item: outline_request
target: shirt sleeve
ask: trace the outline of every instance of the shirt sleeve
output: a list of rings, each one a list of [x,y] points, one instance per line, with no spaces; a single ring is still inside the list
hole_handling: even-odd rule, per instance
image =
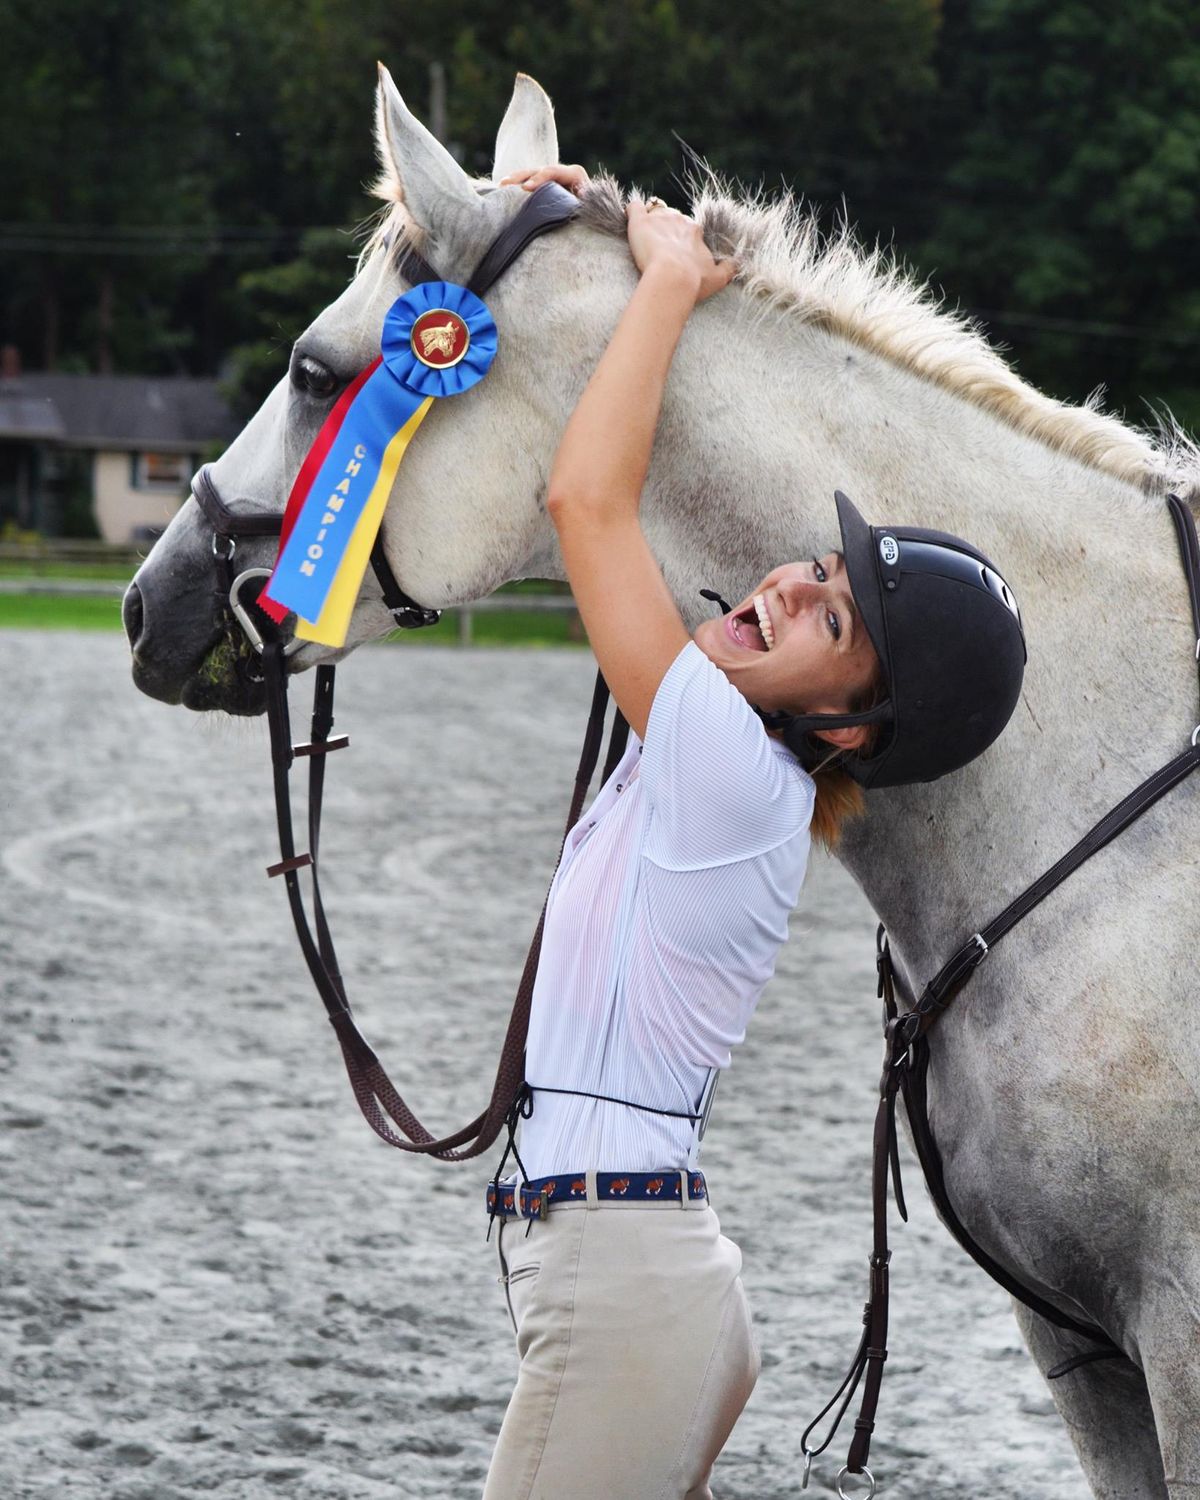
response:
[[[647,857],[668,869],[697,869],[755,857],[808,830],[814,801],[814,782],[789,752],[779,750],[744,697],[694,643],[689,641],[669,668],[655,695],[647,726],[639,770],[651,814],[644,847]]]

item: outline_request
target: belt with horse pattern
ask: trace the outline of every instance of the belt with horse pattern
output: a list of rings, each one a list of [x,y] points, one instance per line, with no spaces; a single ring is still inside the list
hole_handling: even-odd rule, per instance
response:
[[[491,1182],[487,1186],[486,1205],[488,1214],[493,1217],[546,1218],[552,1206],[570,1203],[583,1204],[588,1200],[586,1173],[563,1173],[519,1184]],[[688,1201],[708,1201],[705,1177],[700,1172],[663,1169],[654,1172],[634,1173],[602,1172],[595,1173],[595,1200],[616,1202],[681,1203],[682,1183],[686,1178]]]

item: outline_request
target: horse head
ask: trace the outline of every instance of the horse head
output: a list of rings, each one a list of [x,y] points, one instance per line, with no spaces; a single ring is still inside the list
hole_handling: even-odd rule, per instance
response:
[[[550,241],[589,233],[582,226],[531,245],[487,295],[499,332],[499,353],[486,382],[431,411],[403,464],[384,519],[383,544],[396,579],[409,595],[434,609],[482,596],[521,572],[557,571],[553,533],[541,500],[583,341],[601,348],[606,329],[599,297],[572,247]],[[500,179],[514,169],[558,161],[558,144],[551,101],[532,79],[520,75],[497,136],[492,180],[473,180],[407,108],[385,69],[380,69],[375,130],[382,173],[376,189],[388,205],[347,288],[297,339],[286,374],[222,457],[208,468],[206,484],[237,515],[279,516],[301,463],[341,392],[377,355],[385,312],[407,287],[396,265],[399,246],[413,246],[447,281],[464,283],[528,196],[518,187],[500,187]],[[137,686],[152,696],[198,710],[261,713],[264,701],[252,653],[216,581],[213,528],[192,494],[144,562],[125,595],[124,616]],[[309,643],[290,659],[291,670],[302,670],[386,632],[393,624],[373,579],[367,578],[341,652]],[[238,537],[236,570],[270,565],[277,545],[267,538]],[[609,237],[593,235],[599,250],[628,265],[628,257]]]

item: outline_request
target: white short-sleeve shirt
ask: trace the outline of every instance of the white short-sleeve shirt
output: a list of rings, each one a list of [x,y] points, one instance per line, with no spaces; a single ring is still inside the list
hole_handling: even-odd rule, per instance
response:
[[[643,746],[633,735],[622,760],[569,836],[549,897],[528,1035],[526,1076],[534,1091],[533,1115],[522,1124],[518,1149],[530,1179],[570,1171],[650,1171],[695,1166],[698,1147],[693,1124],[618,1104],[542,1091],[548,1087],[598,1094],[686,1114],[695,1113],[711,1070],[726,1067],[770,975],[806,870],[814,783],[787,749],[769,736],[744,697],[691,641],[670,666],[654,698]]]

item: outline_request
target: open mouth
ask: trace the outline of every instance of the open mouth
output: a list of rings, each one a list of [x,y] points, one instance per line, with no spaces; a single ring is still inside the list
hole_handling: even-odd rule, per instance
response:
[[[727,629],[733,640],[742,648],[766,654],[775,646],[775,634],[764,596],[759,594],[746,606],[728,616]]]

